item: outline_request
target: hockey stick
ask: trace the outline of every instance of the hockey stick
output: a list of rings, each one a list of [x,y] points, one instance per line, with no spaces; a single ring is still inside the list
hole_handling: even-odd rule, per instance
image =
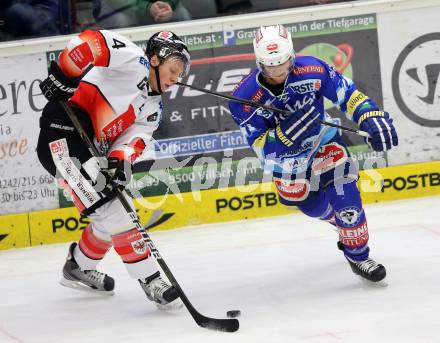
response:
[[[222,94],[198,87],[180,82],[177,82],[178,85],[186,87],[215,96],[221,98],[234,101],[240,103],[248,105],[254,107],[266,109],[272,111],[281,113],[289,116],[292,112],[287,110],[281,109],[276,108],[271,106],[265,105],[249,100],[230,95]],[[325,121],[321,121],[321,124],[332,127],[351,132],[364,137],[368,138],[371,136],[367,132],[332,123]]]
[[[173,286],[174,286],[182,301],[195,321],[200,327],[219,331],[234,332],[238,330],[239,326],[239,321],[233,318],[229,319],[219,319],[207,317],[199,313],[193,306],[185,294],[169,268],[146,231],[142,226],[136,213],[125,198],[122,190],[117,189],[117,196],[136,228],[142,236],[143,239],[150,249],[157,262]],[[85,132],[81,124],[73,111],[65,101],[60,101],[61,105],[69,117],[82,140],[94,157],[100,157],[100,154],[95,146]],[[149,222],[155,222],[155,215],[154,212]]]

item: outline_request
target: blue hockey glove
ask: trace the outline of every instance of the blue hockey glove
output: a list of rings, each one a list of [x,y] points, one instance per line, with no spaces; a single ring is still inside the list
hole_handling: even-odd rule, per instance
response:
[[[295,112],[278,124],[275,130],[277,139],[290,148],[294,149],[300,146],[302,141],[306,138],[318,132],[321,125],[320,114],[313,105],[312,107],[306,110],[299,110]]]
[[[359,128],[364,131],[368,132],[371,138],[366,138],[366,142],[376,151],[385,151],[390,149],[394,146],[398,146],[398,138],[397,133],[393,124],[392,125],[393,121],[390,117],[388,112],[382,111],[370,111],[361,115],[358,121]]]

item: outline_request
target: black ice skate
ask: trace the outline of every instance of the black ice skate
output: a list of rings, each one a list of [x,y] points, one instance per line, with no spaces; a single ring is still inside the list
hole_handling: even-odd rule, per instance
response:
[[[114,279],[103,273],[93,270],[82,270],[73,257],[73,251],[78,243],[72,243],[70,247],[66,262],[63,268],[63,277],[60,281],[61,285],[75,289],[89,292],[102,295],[107,295],[109,296],[114,294]]]
[[[154,302],[159,309],[166,310],[178,308],[182,307],[182,303],[176,290],[173,286],[168,285],[162,278],[159,271],[144,280],[138,280],[148,299]]]
[[[380,264],[369,258],[367,260],[360,262],[353,261],[346,257],[348,261],[353,272],[363,278],[369,281],[374,282],[378,282],[383,280],[386,276],[386,270],[384,266]]]
[[[381,264],[379,264],[375,261],[370,258],[360,262],[352,260],[348,257],[344,255],[346,258],[353,272],[357,275],[366,280],[373,282],[379,282],[383,280],[386,276],[386,271],[385,267]],[[344,252],[344,246],[338,241],[338,248]],[[387,285],[384,282],[383,285]]]

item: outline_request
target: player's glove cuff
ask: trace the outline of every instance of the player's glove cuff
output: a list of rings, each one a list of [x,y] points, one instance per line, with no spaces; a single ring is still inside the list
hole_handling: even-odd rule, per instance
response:
[[[359,126],[361,130],[368,132],[370,137],[366,138],[366,142],[376,151],[385,151],[390,149],[394,146],[398,146],[398,137],[392,120],[387,112],[381,111],[370,111],[361,115],[358,121]]]
[[[361,125],[366,119],[375,117],[388,118],[389,118],[389,114],[388,113],[383,111],[376,110],[374,111],[369,111],[362,114],[359,118],[357,123],[360,128]]]

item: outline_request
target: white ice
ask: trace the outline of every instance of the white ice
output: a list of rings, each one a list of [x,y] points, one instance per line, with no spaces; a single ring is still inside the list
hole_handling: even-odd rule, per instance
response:
[[[116,294],[112,298],[87,295],[58,285],[68,243],[0,252],[0,343],[44,343],[53,342],[92,343],[238,342],[305,342],[316,343],[339,342],[440,343],[440,196],[366,205],[366,211],[369,221],[371,256],[388,268],[387,288],[365,286],[352,272],[336,245],[337,235],[328,224],[315,221],[299,214],[260,220],[246,221],[151,233],[154,241],[193,305],[203,314],[214,317],[224,317],[227,310],[238,309],[242,311],[239,331],[235,333],[222,333],[199,328],[184,308],[175,313],[165,313],[158,310],[147,300],[137,283],[129,278],[120,260],[112,251],[99,268],[116,278]]]

